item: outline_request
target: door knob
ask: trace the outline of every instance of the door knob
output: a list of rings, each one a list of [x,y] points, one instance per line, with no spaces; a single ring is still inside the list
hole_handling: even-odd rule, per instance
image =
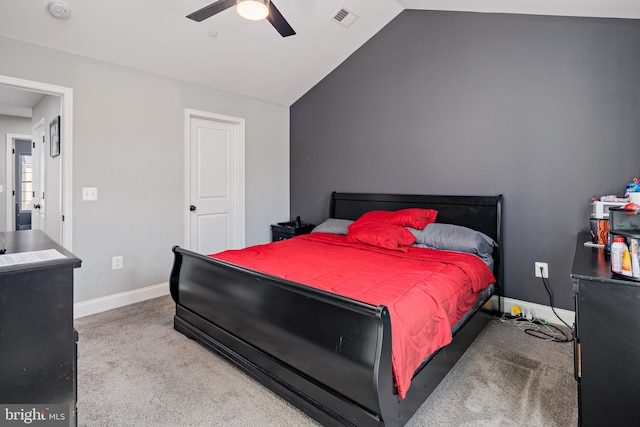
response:
[[[40,209],[41,205],[40,207],[40,204],[34,204],[33,207],[35,209]]]
[[[196,206],[192,205],[190,205],[189,210],[192,212],[196,210]]]

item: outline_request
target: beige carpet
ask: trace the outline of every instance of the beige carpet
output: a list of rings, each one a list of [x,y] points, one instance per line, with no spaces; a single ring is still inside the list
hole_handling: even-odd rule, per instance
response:
[[[210,351],[174,330],[172,326],[174,306],[167,296],[79,319],[74,324],[80,335],[78,346],[78,425],[85,426],[317,426],[316,422]],[[571,345],[547,342],[527,335],[514,326],[494,319],[406,426],[484,426],[525,425],[531,427],[576,426],[577,422],[576,386],[573,376]]]

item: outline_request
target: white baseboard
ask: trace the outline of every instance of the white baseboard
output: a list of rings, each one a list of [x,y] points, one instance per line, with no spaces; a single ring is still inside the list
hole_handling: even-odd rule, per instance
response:
[[[516,305],[520,307],[523,313],[530,312],[533,317],[539,319],[544,320],[551,324],[562,325],[562,322],[557,318],[559,317],[569,325],[573,325],[575,322],[575,312],[570,310],[555,308],[554,309],[559,316],[556,316],[550,306],[519,300],[511,298],[503,297],[502,300],[502,311],[506,313],[510,314],[512,306]],[[498,300],[494,295],[493,299]],[[497,305],[497,301],[492,303]]]
[[[150,286],[143,288],[102,297],[80,302],[74,304],[74,318],[78,318],[120,307],[169,294],[169,282],[159,284]]]

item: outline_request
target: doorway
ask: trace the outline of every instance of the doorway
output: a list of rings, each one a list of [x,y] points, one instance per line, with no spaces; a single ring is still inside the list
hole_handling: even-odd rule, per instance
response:
[[[16,212],[14,192],[16,185],[15,162],[14,157],[16,141],[21,140],[32,141],[32,135],[7,133],[6,135],[5,166],[5,182],[0,192],[5,192],[5,211],[4,215],[6,224],[2,230],[16,230]]]
[[[14,169],[15,175],[14,180],[15,186],[13,191],[15,195],[14,211],[15,215],[14,220],[15,224],[15,230],[28,230],[32,228],[32,203],[34,190],[32,150],[31,149],[32,144],[31,140],[24,140],[20,139],[15,141]]]
[[[61,202],[61,230],[59,243],[67,249],[72,251],[72,234],[73,206],[72,199],[73,189],[72,182],[73,140],[73,90],[70,88],[16,78],[8,76],[0,75],[0,85],[20,90],[41,93],[47,95],[60,96],[60,126],[62,130],[60,137],[60,155],[61,159],[60,190],[58,195]]]
[[[243,247],[245,238],[244,207],[244,119],[191,110],[186,110],[185,116],[186,206],[186,232],[185,241],[187,248],[200,253],[208,254]]]

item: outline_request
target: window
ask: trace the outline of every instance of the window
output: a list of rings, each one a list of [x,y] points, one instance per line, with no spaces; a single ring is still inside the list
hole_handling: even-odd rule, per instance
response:
[[[20,210],[23,211],[31,210],[33,194],[33,172],[32,155],[20,154],[20,193],[21,191],[20,200]]]

